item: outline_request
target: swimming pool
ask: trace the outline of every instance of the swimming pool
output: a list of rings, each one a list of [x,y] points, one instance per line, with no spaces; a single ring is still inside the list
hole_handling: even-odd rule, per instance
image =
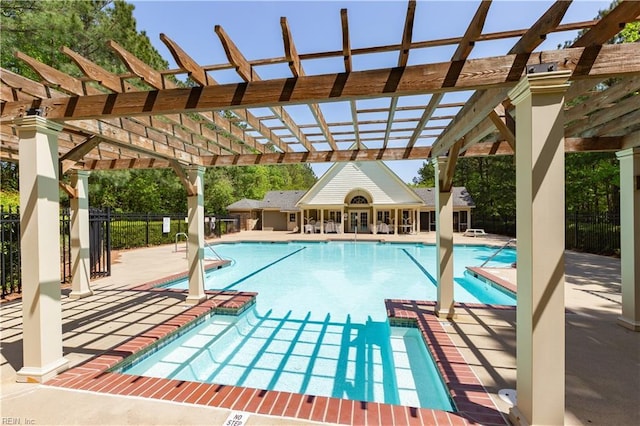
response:
[[[435,300],[435,247],[421,244],[393,244],[341,242],[317,243],[285,243],[242,243],[217,245],[215,249],[221,256],[232,260],[232,266],[207,273],[207,288],[258,292],[257,305],[239,318],[215,315],[165,347],[130,367],[125,373],[209,382],[367,401],[374,401],[452,411],[448,393],[417,330],[389,326],[383,299]],[[477,266],[495,252],[494,248],[458,245],[454,250],[456,301],[515,304],[514,298],[490,286],[469,285],[464,276],[465,266]],[[495,257],[492,265],[509,265],[516,259],[512,249]],[[187,281],[171,283],[171,288],[187,288]]]

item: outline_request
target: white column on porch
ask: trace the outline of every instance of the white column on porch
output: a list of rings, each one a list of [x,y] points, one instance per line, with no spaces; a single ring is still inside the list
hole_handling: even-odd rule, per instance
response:
[[[44,382],[68,367],[68,361],[63,357],[62,332],[60,254],[59,196],[58,181],[59,166],[58,151],[58,134],[63,126],[38,116],[28,116],[14,121],[19,138],[20,173],[19,178],[21,241],[21,257],[23,320],[23,366],[17,373],[17,382]]]
[[[640,331],[640,148],[636,147],[618,152],[617,156],[620,162],[620,213],[621,235],[621,267],[622,289],[622,311],[617,323],[633,331]]]
[[[321,208],[320,211],[320,233],[323,234],[324,234],[324,208]]]
[[[517,306],[517,405],[510,410],[510,418],[515,424],[540,425],[563,424],[565,393],[565,333],[564,278],[565,215],[564,124],[564,97],[570,70],[526,75],[508,95],[516,107],[516,183],[518,267],[517,272],[518,295]]]
[[[397,235],[398,233],[398,225],[399,220],[398,215],[398,209],[396,208],[394,212],[394,235]]]
[[[203,186],[203,179],[205,168],[201,166],[188,166],[186,170],[189,181],[196,190],[196,195],[188,195],[188,262],[189,286],[188,295],[186,301],[189,304],[197,304],[206,298],[204,287],[205,276],[204,269],[204,209]]]
[[[441,185],[446,166],[447,157],[439,157],[435,165],[436,185],[436,245],[438,257],[437,266],[437,299],[435,312],[438,317],[454,318],[454,307],[453,254],[453,200],[451,188],[448,190],[441,188]]]
[[[70,236],[71,242],[71,260],[72,290],[68,297],[76,299],[92,295],[93,293],[90,287],[90,276],[91,272],[90,259],[89,205],[88,196],[88,180],[89,172],[82,170],[70,170],[71,181],[71,185],[76,191],[76,196],[70,198],[71,222]]]
[[[370,231],[374,234],[377,234],[377,210],[375,206],[372,207],[373,212],[373,216],[371,221],[372,223],[373,229]]]

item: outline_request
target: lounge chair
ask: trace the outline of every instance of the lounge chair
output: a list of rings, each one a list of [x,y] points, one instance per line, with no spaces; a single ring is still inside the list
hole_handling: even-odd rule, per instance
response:
[[[486,234],[484,230],[485,229],[471,229],[471,228],[464,231],[463,236],[470,236],[472,237],[485,236]]]

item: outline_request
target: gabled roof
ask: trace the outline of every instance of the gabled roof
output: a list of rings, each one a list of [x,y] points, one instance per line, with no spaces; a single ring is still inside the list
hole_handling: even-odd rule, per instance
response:
[[[293,211],[299,211],[296,204],[306,191],[304,190],[283,190],[279,191],[271,191],[267,192],[262,200],[242,199],[226,207],[228,211],[233,211],[259,210],[264,209],[278,210],[284,212]]]
[[[227,210],[232,211],[241,211],[259,209],[262,202],[260,200],[246,199],[246,198],[235,202],[228,206],[227,205]]]
[[[475,203],[471,196],[465,187],[452,187],[453,197],[453,207],[475,207]],[[424,201],[426,205],[430,207],[435,206],[435,195],[436,191],[435,188],[413,188],[414,192]]]
[[[290,190],[286,191],[268,191],[261,203],[261,208],[266,209],[278,209],[281,211],[299,211],[299,209],[296,205],[300,199],[305,193],[307,191],[301,190]]]
[[[372,161],[370,162],[357,162],[335,163],[298,202],[299,206],[341,205],[345,203],[345,198],[355,189],[364,190],[372,196],[372,204],[379,205],[393,205],[422,204],[422,200],[392,171],[382,161]]]

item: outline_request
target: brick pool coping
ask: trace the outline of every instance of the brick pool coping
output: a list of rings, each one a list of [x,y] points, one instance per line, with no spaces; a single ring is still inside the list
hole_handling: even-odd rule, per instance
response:
[[[417,326],[430,350],[458,411],[454,413],[444,411],[381,403],[360,401],[217,384],[209,384],[180,380],[129,375],[110,371],[131,355],[150,350],[158,341],[174,334],[177,330],[211,313],[238,314],[255,303],[256,293],[229,291],[207,291],[208,299],[98,356],[49,380],[45,385],[95,392],[142,397],[207,406],[267,415],[350,425],[465,425],[469,424],[508,425],[487,392],[450,339],[439,320],[433,313],[434,303],[403,300],[385,300],[391,325]]]

